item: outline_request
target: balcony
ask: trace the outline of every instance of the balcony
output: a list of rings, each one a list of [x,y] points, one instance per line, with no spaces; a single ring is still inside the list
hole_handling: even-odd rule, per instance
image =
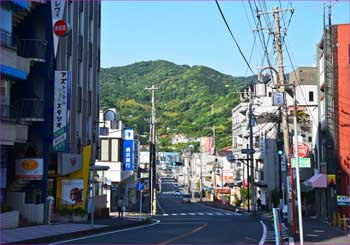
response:
[[[13,113],[12,109],[11,111],[11,106],[7,104],[1,104],[1,117],[2,121],[4,118],[5,120],[8,119],[14,118]]]
[[[27,122],[43,122],[44,120],[44,101],[40,99],[24,99],[17,101],[15,104],[15,110],[17,119]]]
[[[12,76],[19,79],[25,80],[27,76],[30,71],[30,62],[29,60],[22,57],[17,56],[16,51],[15,41],[14,37],[11,33],[6,31],[2,29],[0,29],[1,41],[1,66],[5,66],[6,67],[6,71],[0,71],[3,73],[7,75]]]
[[[0,128],[2,133],[0,141],[2,145],[13,145],[17,142],[18,143],[25,143],[28,139],[28,126],[24,125],[20,125],[12,123],[6,122],[2,122]]]
[[[36,39],[17,39],[17,55],[28,59],[32,61],[41,62],[45,62],[46,60],[46,48],[47,42],[46,40]]]

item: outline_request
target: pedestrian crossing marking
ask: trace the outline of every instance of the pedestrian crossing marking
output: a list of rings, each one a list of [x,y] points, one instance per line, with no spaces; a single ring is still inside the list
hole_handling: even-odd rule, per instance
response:
[[[237,215],[235,216],[239,216],[243,215],[239,213],[221,212],[199,212],[197,213],[173,213],[169,214],[167,213],[163,213],[162,216],[195,216],[206,216],[204,215],[213,216],[230,216]]]

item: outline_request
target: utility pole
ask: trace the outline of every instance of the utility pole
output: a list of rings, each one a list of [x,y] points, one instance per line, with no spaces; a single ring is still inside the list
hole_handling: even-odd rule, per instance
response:
[[[289,136],[287,106],[286,102],[285,89],[286,82],[284,78],[284,68],[283,61],[282,46],[282,42],[280,26],[280,20],[279,13],[280,11],[278,7],[275,7],[273,12],[275,23],[276,32],[275,35],[275,43],[277,52],[278,64],[278,83],[279,91],[283,93],[284,101],[284,105],[282,111],[282,127],[284,146],[284,150],[287,166],[289,162],[289,166],[291,171],[291,175],[292,177],[292,167],[290,163],[290,157],[289,150],[290,152]],[[296,231],[296,216],[295,211],[294,192],[292,188],[292,198],[291,209],[288,201],[288,218],[290,221],[290,214],[293,213],[293,233],[295,237]],[[293,178],[291,177],[291,183],[293,182]]]
[[[153,84],[151,88],[144,88],[147,90],[151,90],[152,92],[152,108],[150,124],[150,158],[149,175],[149,179],[150,187],[149,185],[150,195],[150,211],[151,215],[155,215],[156,213],[156,190],[155,186],[156,174],[156,106],[155,91],[159,89]]]
[[[252,111],[253,101],[253,97],[252,84],[250,84],[249,87],[249,133],[249,141],[250,139],[249,149],[254,149],[253,142],[253,115]],[[254,153],[252,152],[251,151],[249,155],[250,160],[251,182],[251,193],[252,197],[251,200],[252,212],[256,211],[255,210],[255,188],[254,165]],[[249,193],[248,195],[248,200],[249,198]]]

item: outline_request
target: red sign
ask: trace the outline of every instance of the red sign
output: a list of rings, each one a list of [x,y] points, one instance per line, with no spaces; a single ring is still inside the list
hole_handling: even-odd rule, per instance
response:
[[[67,21],[61,20],[57,20],[54,25],[53,29],[54,33],[58,36],[64,36],[68,31],[68,26],[66,22]]]
[[[304,143],[299,142],[298,145],[298,154],[299,158],[303,158],[308,156],[309,152],[309,146]],[[295,155],[296,149],[295,150],[295,145],[293,145],[293,155]]]

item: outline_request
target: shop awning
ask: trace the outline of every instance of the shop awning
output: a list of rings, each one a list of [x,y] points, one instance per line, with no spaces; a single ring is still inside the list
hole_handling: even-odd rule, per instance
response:
[[[27,8],[28,10],[29,6],[28,2],[27,2],[23,0],[12,0],[12,2],[11,0],[12,4],[16,5],[15,6],[26,10]]]
[[[323,174],[316,174],[309,178],[308,180],[304,181],[304,185],[307,186],[314,188],[326,188],[327,186],[327,175]]]
[[[0,73],[16,79],[19,79],[26,80],[26,79],[28,75],[26,72],[20,70],[7,66],[1,64],[0,67]]]

